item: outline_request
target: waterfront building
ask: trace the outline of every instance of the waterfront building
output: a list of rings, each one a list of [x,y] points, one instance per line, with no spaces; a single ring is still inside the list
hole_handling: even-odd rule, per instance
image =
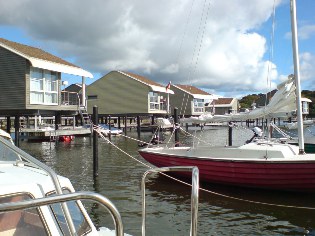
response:
[[[214,100],[212,105],[214,108],[214,114],[219,115],[221,115],[233,113],[233,114],[238,112],[239,110],[239,103],[238,99],[234,98],[219,98],[216,100]]]
[[[58,111],[65,113],[72,111],[77,111],[77,106],[73,105],[65,104],[61,98],[61,73],[73,74],[74,75],[93,78],[92,74],[75,65],[40,49],[17,43],[1,38],[0,39],[0,91],[1,95],[0,104],[0,113],[3,115],[35,115],[39,113],[43,113],[53,115]]]
[[[171,96],[170,101],[171,107],[176,107],[180,110],[178,111],[180,115],[191,116],[197,116],[208,112],[212,112],[208,107],[215,98],[217,97],[196,87],[189,85],[182,85],[176,84],[178,85],[171,85],[171,89],[174,91],[174,95]]]
[[[111,71],[100,79],[87,86],[86,91],[87,96],[88,112],[89,114],[93,113],[93,106],[98,106],[98,113],[104,115],[115,115],[120,116],[129,115],[133,116],[142,115],[147,115],[151,116],[155,115],[159,116],[168,115],[168,94],[173,94],[173,91],[160,84],[140,75],[127,72],[117,71]]]
[[[65,96],[63,96],[64,91],[61,90],[62,83],[61,78],[62,73],[75,75],[82,77],[82,84],[84,84],[85,77],[93,78],[91,73],[75,65],[49,53],[37,48],[25,45],[0,38],[0,91],[1,95],[0,100],[0,116],[7,117],[10,121],[10,116],[14,116],[16,120],[20,120],[21,115],[25,117],[50,116],[56,117],[56,125],[60,124],[62,115],[70,116],[78,113],[78,104],[70,104],[64,100]],[[18,128],[18,121],[14,126]],[[10,131],[10,127],[7,127],[8,131]]]

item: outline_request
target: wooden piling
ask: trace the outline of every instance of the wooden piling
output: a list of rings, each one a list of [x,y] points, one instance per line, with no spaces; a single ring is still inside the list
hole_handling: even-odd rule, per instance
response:
[[[7,130],[6,128],[7,133],[9,133],[10,135],[11,131],[11,120],[9,115],[7,118]]]
[[[20,127],[19,118],[21,118],[17,115],[16,114],[14,122],[15,130],[15,139],[14,141],[16,146],[19,147],[19,131]]]
[[[108,136],[109,140],[111,140],[111,117],[109,114],[108,119],[108,127],[109,131]]]
[[[141,136],[141,125],[140,116],[137,116],[137,128],[138,140],[140,140]]]
[[[126,136],[127,134],[127,116],[125,116],[124,119],[124,130]]]
[[[98,175],[98,133],[93,130],[93,176],[95,179]],[[99,107],[95,106],[93,108],[93,123],[96,127],[98,124],[98,108]]]
[[[228,129],[228,145],[231,146],[232,146],[232,132],[233,134],[232,122],[229,122]]]
[[[179,145],[179,131],[176,127],[180,126],[179,125],[178,114],[178,109],[176,106],[174,109],[174,121],[175,125],[174,123],[175,127],[175,147],[178,147]]]

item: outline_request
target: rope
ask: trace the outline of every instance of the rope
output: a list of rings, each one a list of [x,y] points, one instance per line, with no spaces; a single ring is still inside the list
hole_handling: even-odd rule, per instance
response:
[[[315,134],[309,127],[305,129],[308,131],[312,136],[315,136]]]
[[[181,131],[188,136],[190,136],[196,139],[201,142],[203,142],[203,143],[208,145],[213,146],[213,144],[207,142],[203,140],[202,140],[196,136],[191,134],[192,133],[190,133],[186,131],[182,128],[180,126],[180,131]]]
[[[200,190],[211,194],[230,199],[249,203],[258,204],[267,206],[271,206],[287,208],[302,209],[311,210],[315,210],[315,207],[305,207],[290,205],[277,204],[261,202],[259,201],[254,201],[236,197],[231,196],[212,191],[203,188],[199,188]],[[101,127],[97,126],[93,126],[94,128],[93,130],[97,132],[102,139],[103,139],[109,144],[113,146],[126,155],[142,165],[150,169],[151,169],[155,168],[143,162],[132,156],[123,150],[113,143],[107,138],[105,137],[101,131]],[[191,187],[193,186],[191,184],[173,177],[168,175],[164,173],[159,173],[173,180],[188,186]],[[132,138],[132,140],[136,140],[134,139]]]

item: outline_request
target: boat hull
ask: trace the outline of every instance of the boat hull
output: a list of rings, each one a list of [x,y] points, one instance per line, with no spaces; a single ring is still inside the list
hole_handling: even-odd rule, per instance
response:
[[[228,160],[221,159],[201,158],[191,156],[167,154],[155,152],[151,152],[147,149],[139,150],[140,154],[145,160],[158,167],[175,166],[196,166],[199,168],[200,180],[204,182],[238,186],[256,188],[272,189],[290,191],[315,192],[315,161],[309,161],[305,160],[301,161],[260,161]]]

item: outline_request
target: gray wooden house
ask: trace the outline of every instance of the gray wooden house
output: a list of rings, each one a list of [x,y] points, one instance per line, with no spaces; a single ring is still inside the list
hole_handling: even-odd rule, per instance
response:
[[[61,84],[61,73],[71,74],[73,75],[82,76],[82,82],[87,77],[93,78],[92,74],[75,65],[42,50],[37,48],[21,44],[0,38],[0,116],[30,116],[39,114],[44,115],[75,115],[78,109],[78,104],[70,104],[65,102],[62,95]]]
[[[142,115],[167,114],[168,100],[168,94],[172,94],[173,91],[149,79],[139,75],[131,73],[119,71],[112,71],[86,87],[86,90],[88,109],[89,114],[93,113],[93,106],[98,106],[98,113],[104,115]]]
[[[211,111],[206,109],[211,102],[217,97],[196,87],[188,85],[182,85],[176,84],[178,85],[171,85],[171,89],[174,91],[174,95],[172,95],[170,99],[170,103],[172,108],[177,107],[178,109],[178,114],[188,116],[197,116]]]

